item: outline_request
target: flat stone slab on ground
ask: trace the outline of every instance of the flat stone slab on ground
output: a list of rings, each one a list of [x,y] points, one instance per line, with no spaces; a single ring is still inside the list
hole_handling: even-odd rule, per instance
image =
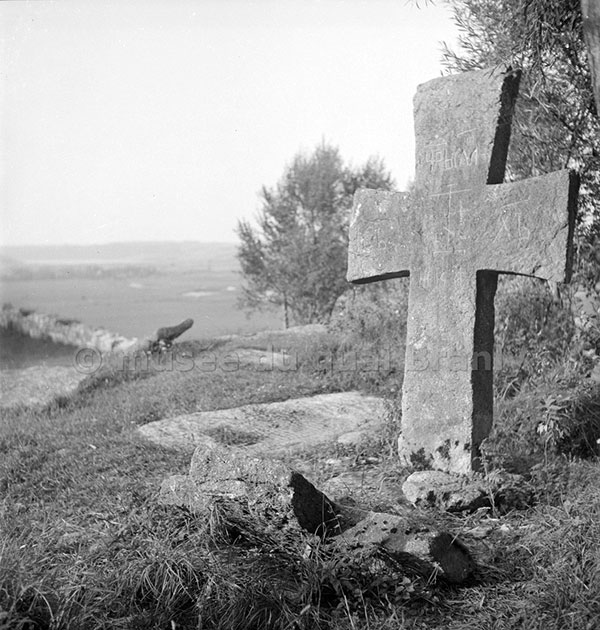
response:
[[[226,444],[242,448],[247,454],[284,454],[336,440],[340,435],[368,427],[373,430],[381,423],[384,413],[384,404],[381,398],[363,395],[358,392],[345,392],[341,393],[326,394],[274,403],[252,404],[234,408],[200,412],[152,422],[138,428],[139,432],[148,439],[160,445],[178,448],[192,448],[199,444]]]

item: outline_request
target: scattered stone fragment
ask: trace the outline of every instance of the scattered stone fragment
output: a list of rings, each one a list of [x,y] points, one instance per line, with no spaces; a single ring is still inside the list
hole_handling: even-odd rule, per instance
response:
[[[322,485],[323,491],[336,500],[352,497],[360,500],[363,495],[371,495],[376,492],[379,482],[375,475],[371,471],[362,469],[356,470],[344,470],[328,479]]]
[[[362,549],[366,554],[383,552],[394,557],[396,562],[430,578],[440,575],[450,582],[459,583],[466,581],[473,573],[475,567],[468,551],[448,533],[432,531],[423,524],[415,526],[415,517],[372,512],[353,505],[334,502],[299,473],[291,470],[281,462],[248,456],[237,449],[204,445],[197,448],[192,459],[189,476],[175,476],[163,481],[159,498],[163,504],[184,506],[208,519],[218,504],[239,518],[259,517],[267,529],[277,530],[289,526],[292,520],[297,527],[317,536],[331,553],[345,549]]]
[[[413,473],[403,483],[402,490],[407,500],[413,505],[419,507],[433,507],[450,512],[457,512],[461,511],[472,512],[480,508],[494,506],[503,510],[521,507],[527,504],[531,498],[530,493],[524,480],[520,475],[506,473],[490,475],[489,477],[456,475],[440,471],[427,470]]]
[[[216,444],[203,444],[198,446],[193,455],[188,476],[174,476],[163,481],[161,492],[162,503],[183,505],[200,514],[208,514],[215,501],[219,499],[237,500],[242,499],[249,503],[268,497],[273,504],[286,511],[289,505],[292,493],[288,486],[290,471],[284,464],[275,460],[262,460],[249,457],[235,449],[228,449]]]
[[[292,470],[289,476],[289,485],[293,491],[291,502],[294,514],[299,524],[304,530],[324,538],[339,533],[342,527],[340,520],[341,510],[302,475]]]
[[[391,551],[405,551],[408,540],[408,536],[406,518],[398,515],[370,512],[355,525],[343,532],[342,537],[347,544],[374,545],[382,545],[387,549]]]
[[[432,558],[438,563],[447,579],[453,583],[459,584],[468,580],[474,573],[476,566],[467,548],[455,537],[446,532],[442,532],[431,539],[429,547],[429,552]]]
[[[402,485],[402,490],[409,502],[416,506],[423,507],[436,507],[448,511],[473,511],[481,507],[490,506],[490,500],[488,490],[482,481],[437,470],[429,470],[412,473]]]

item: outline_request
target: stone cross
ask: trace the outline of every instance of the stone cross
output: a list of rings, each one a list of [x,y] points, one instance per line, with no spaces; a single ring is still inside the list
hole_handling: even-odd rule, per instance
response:
[[[416,141],[416,178],[412,193],[360,190],[355,194],[350,229],[348,281],[363,283],[410,275],[405,369],[402,400],[402,431],[398,444],[403,461],[462,474],[480,468],[480,443],[490,432],[493,414],[493,361],[494,300],[498,273],[524,274],[554,281],[568,280],[572,255],[572,238],[578,183],[576,176],[565,170],[522,181],[503,183],[513,105],[518,92],[519,73],[482,70],[436,79],[419,86],[414,101]]]

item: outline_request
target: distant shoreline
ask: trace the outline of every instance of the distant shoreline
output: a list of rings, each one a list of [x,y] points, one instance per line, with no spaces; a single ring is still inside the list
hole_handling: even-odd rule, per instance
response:
[[[249,316],[238,305],[243,283],[235,243],[208,243],[185,241],[175,242],[113,243],[100,245],[38,246],[0,247],[0,302],[10,302],[15,306],[85,323],[89,327],[115,331],[129,338],[141,339],[155,332],[158,327],[175,324],[190,317],[196,322],[193,329],[185,338],[210,338],[228,334],[244,334],[282,327],[282,314],[276,310],[254,313]]]

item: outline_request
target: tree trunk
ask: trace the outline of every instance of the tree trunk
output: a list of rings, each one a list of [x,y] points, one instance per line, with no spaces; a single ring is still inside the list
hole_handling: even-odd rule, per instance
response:
[[[285,292],[283,296],[284,318],[284,329],[288,330],[289,326],[289,311],[288,306],[287,295]]]

